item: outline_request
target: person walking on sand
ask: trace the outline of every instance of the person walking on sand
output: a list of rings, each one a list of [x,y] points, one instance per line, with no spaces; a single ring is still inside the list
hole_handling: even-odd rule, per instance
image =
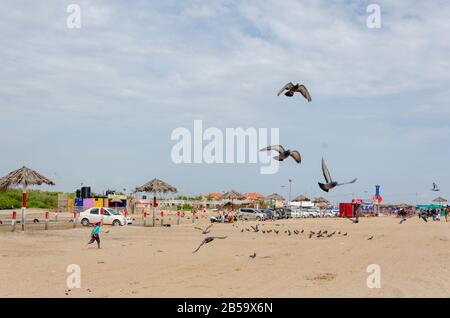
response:
[[[91,238],[88,244],[92,244],[95,240],[97,243],[97,245],[99,249],[101,248],[100,245],[100,235],[99,237],[100,229],[100,222],[96,222],[98,223],[95,223],[93,228],[91,232]]]

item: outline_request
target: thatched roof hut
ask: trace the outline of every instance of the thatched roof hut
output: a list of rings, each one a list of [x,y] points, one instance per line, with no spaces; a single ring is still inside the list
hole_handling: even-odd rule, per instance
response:
[[[440,196],[436,198],[431,202],[442,203],[446,202],[448,201],[444,198]]]
[[[10,187],[21,186],[23,189],[31,185],[40,185],[45,184],[50,185],[54,185],[53,181],[40,174],[34,170],[28,168],[24,166],[21,168],[11,172],[2,178],[0,180],[0,192],[5,191]]]
[[[230,190],[222,195],[222,199],[229,200],[236,200],[245,199],[245,197],[240,193],[234,190]]]
[[[299,195],[295,197],[292,201],[296,202],[309,201],[311,200],[307,197],[303,195]]]
[[[174,193],[178,192],[176,188],[165,182],[159,179],[155,178],[141,186],[136,188],[135,192],[139,192],[160,193],[166,193],[170,192]]]
[[[157,202],[156,197],[156,193],[167,193],[169,192],[174,193],[178,192],[176,188],[163,181],[155,178],[153,179],[142,186],[136,188],[135,192],[153,192],[154,196],[153,201],[153,226],[155,226],[156,214],[156,208]]]
[[[312,201],[315,203],[322,203],[329,204],[330,202],[328,200],[323,197],[319,197],[317,198],[316,198]]]
[[[272,193],[272,194],[266,197],[265,200],[269,200],[282,201],[284,200],[284,197],[276,193]]]
[[[54,185],[54,182],[34,170],[28,168],[24,166],[21,168],[11,172],[2,178],[0,180],[0,191],[5,191],[11,187],[20,186],[23,192],[22,199],[23,204],[21,214],[21,225],[22,231],[25,231],[26,221],[26,207],[27,199],[26,190],[28,186],[33,185],[40,185],[45,184],[50,185]]]

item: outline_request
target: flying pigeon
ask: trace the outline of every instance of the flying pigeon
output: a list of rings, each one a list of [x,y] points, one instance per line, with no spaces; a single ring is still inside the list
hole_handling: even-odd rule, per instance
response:
[[[33,223],[39,223],[39,221],[36,217],[33,221]]]
[[[272,158],[278,161],[282,161],[291,156],[297,163],[301,163],[301,157],[300,153],[296,150],[292,150],[292,152],[290,149],[286,150],[283,146],[279,145],[274,145],[263,148],[259,151],[276,151],[280,154],[279,155]]]
[[[195,253],[196,253],[203,245],[211,242],[215,239],[224,239],[228,237],[226,236],[222,236],[224,237],[206,237],[197,248],[197,249],[192,252]]]
[[[402,220],[400,220],[399,224],[401,224],[407,220],[406,218],[402,218]]]
[[[213,226],[213,223],[211,224],[204,229],[198,227],[194,227],[194,229],[201,230],[202,232],[202,234],[206,234],[210,233],[209,229]]]
[[[259,230],[258,224],[255,225],[257,226],[251,226],[251,228],[255,231],[253,232],[258,232]]]
[[[426,217],[423,215],[419,216],[426,222],[428,222]]]
[[[440,189],[439,189],[437,184],[433,182],[432,187],[433,185],[432,190],[433,191],[440,191]]]
[[[290,97],[291,97],[297,92],[301,93],[305,99],[307,99],[309,103],[312,100],[308,90],[307,89],[303,84],[296,83],[295,85],[291,82],[290,82],[283,86],[283,88],[278,92],[277,96],[278,96],[285,91],[284,95]]]
[[[318,183],[320,188],[324,191],[327,192],[333,188],[337,186],[343,185],[346,184],[351,184],[357,181],[357,179],[356,178],[349,182],[343,183],[339,183],[335,181],[332,181],[329,170],[328,169],[323,158],[322,159],[322,170],[326,183]]]
[[[255,252],[251,255],[249,255],[249,257],[254,259],[256,256],[256,252]]]
[[[373,236],[372,236],[367,239],[370,240],[371,240],[375,237]]]

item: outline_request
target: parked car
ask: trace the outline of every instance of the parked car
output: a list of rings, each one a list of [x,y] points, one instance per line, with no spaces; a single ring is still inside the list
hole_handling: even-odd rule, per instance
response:
[[[111,208],[103,208],[103,216],[100,212],[100,208],[90,208],[80,213],[79,216],[80,223],[84,226],[102,221],[103,224],[117,226],[122,226],[128,224],[132,224],[132,218],[126,217],[120,213]]]
[[[279,214],[279,218],[287,219],[292,217],[292,210],[288,208],[279,208],[275,211]]]
[[[301,210],[299,209],[291,209],[291,216],[292,218],[296,218],[303,217],[303,214]]]
[[[266,216],[266,219],[276,219],[278,215],[277,215],[273,209],[266,209],[262,211]]]
[[[251,208],[240,208],[237,214],[237,218],[240,220],[263,220],[267,219],[267,216],[261,211],[257,209]]]

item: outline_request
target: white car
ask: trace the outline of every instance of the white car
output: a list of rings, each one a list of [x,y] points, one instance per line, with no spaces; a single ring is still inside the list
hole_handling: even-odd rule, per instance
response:
[[[102,221],[102,224],[117,226],[121,226],[133,223],[132,222],[132,219],[123,215],[111,208],[103,208],[103,215],[101,215],[100,210],[102,208],[90,208],[80,213],[79,216],[80,223],[84,226]]]
[[[240,208],[237,214],[236,215],[239,220],[250,220],[254,219],[260,221],[262,221],[266,219],[266,215],[261,211],[257,209],[251,208]]]

